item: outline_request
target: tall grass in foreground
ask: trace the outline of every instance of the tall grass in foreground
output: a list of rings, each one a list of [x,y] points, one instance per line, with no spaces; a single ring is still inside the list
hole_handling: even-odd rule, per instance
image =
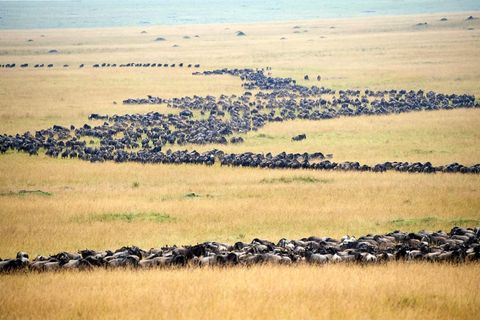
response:
[[[382,174],[249,169],[190,166],[169,166],[107,163],[95,164],[10,153],[0,156],[0,257],[12,257],[21,248],[32,255],[87,248],[108,249],[134,244],[146,248],[168,244],[186,244],[210,240],[231,242],[259,237],[274,240],[314,235],[339,237],[348,234],[380,233],[393,230],[448,229],[455,225],[480,225],[480,177],[462,175]],[[477,319],[480,312],[480,268],[478,264],[463,265],[405,263],[365,267],[344,265],[281,267],[268,266],[247,268],[132,271],[134,270],[0,275],[0,319],[104,318],[223,319],[371,319]],[[292,27],[299,22],[230,26],[156,26],[94,30],[0,30],[0,62],[69,64],[115,62],[201,63],[204,68],[273,66],[273,76],[295,77],[301,83],[337,88],[381,89],[399,88],[480,94],[479,19],[468,22],[475,30],[466,30],[464,13],[448,14],[448,23],[440,22],[441,15],[313,21],[300,22],[308,33],[294,34]],[[154,111],[177,112],[161,106],[122,106],[122,99],[150,94],[164,96],[239,94],[244,91],[237,77],[194,77],[188,69],[95,70],[74,68],[63,70],[2,70],[0,77],[0,133],[16,133],[58,125],[82,125],[90,113],[117,114]],[[355,160],[369,163],[391,160],[473,163],[479,161],[479,110],[457,110],[378,117],[345,118],[316,122],[298,121],[270,125],[258,132],[249,132],[243,145],[226,147],[227,151],[290,152],[319,151],[335,154],[334,161]],[[292,145],[290,136],[306,131],[308,140]],[[322,82],[303,82],[303,74],[322,75]],[[428,20],[428,28],[419,31],[414,24]],[[248,37],[235,37],[233,30],[244,30]],[[185,34],[200,34],[198,39],[182,40]],[[152,40],[159,34],[169,40],[160,43]],[[47,55],[51,48],[59,49],[62,54]],[[148,37],[139,33],[147,27]]]
[[[143,318],[175,319],[333,319],[476,319],[480,310],[480,268],[479,264],[465,265],[415,263],[392,263],[384,266],[328,265],[323,267],[307,266],[257,266],[249,268],[154,270],[141,271],[129,270],[48,273],[40,274],[14,274],[0,277],[0,318],[33,318],[65,319],[78,318],[136,319]]]

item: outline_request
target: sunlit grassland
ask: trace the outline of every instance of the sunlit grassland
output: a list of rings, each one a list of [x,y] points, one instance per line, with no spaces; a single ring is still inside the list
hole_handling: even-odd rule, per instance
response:
[[[55,123],[63,125],[82,124],[90,113],[121,113],[152,110],[158,110],[158,106],[125,106],[111,104],[129,97],[141,97],[150,94],[169,97],[197,94],[204,95],[237,94],[243,92],[239,79],[231,77],[198,77],[190,74],[197,69],[177,68],[78,69],[78,64],[140,62],[202,64],[199,70],[229,67],[272,67],[271,75],[293,77],[301,83],[337,88],[382,89],[396,88],[433,90],[446,93],[466,93],[479,95],[480,72],[480,20],[465,21],[466,13],[440,15],[290,22],[238,25],[156,26],[141,28],[38,30],[16,30],[0,31],[0,63],[54,63],[56,67],[51,69],[0,70],[0,132],[14,133],[40,129]],[[303,81],[303,74],[310,74],[312,79],[319,73],[323,81]],[[419,22],[428,21],[428,28],[419,28],[415,25]],[[234,36],[238,29],[247,33],[246,37]],[[49,49],[58,49],[60,54],[48,54]],[[166,41],[154,41],[158,36],[166,37]],[[444,15],[450,19],[446,22],[438,21]],[[64,63],[72,65],[67,70],[62,67]],[[183,35],[190,35],[191,39],[183,39]]]
[[[34,157],[18,154],[2,155],[0,166],[0,212],[2,241],[0,245],[0,256],[11,256],[21,249],[36,254],[87,248],[105,249],[131,245],[137,245],[146,248],[168,244],[190,244],[211,240],[231,242],[251,240],[256,237],[278,240],[283,237],[298,238],[312,235],[341,237],[346,234],[360,235],[370,233],[388,232],[394,230],[449,229],[455,225],[471,226],[480,224],[479,176],[475,175],[449,174],[358,173],[279,170],[194,166],[190,165],[155,165],[103,163],[93,164],[76,160],[53,160],[44,156]],[[50,193],[14,194],[21,190],[39,190]]]
[[[99,70],[90,68],[81,70],[29,70],[1,71],[0,76],[0,94],[2,98],[0,105],[1,132],[12,134],[44,129],[56,124],[67,126],[74,125],[82,125],[88,121],[88,116],[92,113],[107,114],[144,113],[150,111],[156,111],[166,113],[178,113],[178,110],[168,109],[165,105],[145,106],[128,106],[122,104],[123,99],[145,97],[149,95],[156,95],[165,98],[179,97],[194,94],[201,95],[214,94],[219,95],[224,92],[235,93],[241,93],[241,83],[239,79],[231,77],[195,77],[191,75],[192,70],[160,70],[155,69],[127,70],[123,69],[111,70]]]
[[[331,265],[323,267],[300,266],[294,267],[268,266],[247,268],[160,270],[139,271],[123,270],[80,273],[75,272],[1,276],[2,292],[0,296],[0,317],[7,319],[19,317],[36,319],[41,318],[57,319],[88,318],[116,319],[120,318],[203,319],[221,318],[226,319],[326,319],[382,319],[389,318],[402,319],[423,318],[446,319],[475,319],[480,309],[480,296],[476,293],[480,288],[479,265],[394,264],[366,267],[350,265]]]
[[[402,230],[448,230],[454,226],[480,226],[480,179],[478,175],[444,174],[367,173],[278,170],[193,166],[92,163],[9,152],[0,156],[0,258],[13,257],[19,249],[28,251],[31,255],[91,249],[111,249],[134,244],[146,249],[167,244],[192,244],[204,241],[250,241],[256,237],[275,241],[283,237],[295,239],[310,235],[335,237]],[[192,69],[137,68],[129,69],[78,69],[78,64],[144,62],[201,63],[200,70],[221,67],[272,67],[272,75],[293,77],[301,83],[338,88],[378,89],[405,88],[480,95],[480,20],[464,21],[467,14],[456,14],[240,25],[223,25],[67,30],[42,30],[0,31],[0,63],[55,63],[52,70],[0,70],[0,133],[22,133],[56,125],[83,125],[90,113],[117,114],[152,111],[179,112],[162,106],[122,106],[121,101],[128,97],[204,95],[239,94],[243,92],[238,78],[191,76]],[[401,318],[472,319],[479,313],[479,265],[392,264],[382,266],[271,267],[134,271],[130,270],[4,275],[0,277],[0,318],[215,318],[305,319],[310,318]],[[231,152],[333,152],[335,161],[353,160],[371,164],[383,161],[431,161],[435,166],[456,161],[470,165],[480,162],[480,110],[453,110],[382,116],[367,116],[318,121],[295,121],[268,124],[261,130],[244,135],[244,145],[174,147],[203,150],[215,147]],[[303,74],[322,75],[322,81],[303,82]],[[306,132],[307,140],[293,144],[291,136]],[[247,37],[235,37],[237,29],[245,32]],[[58,49],[61,54],[47,55],[49,49]],[[427,28],[414,26],[427,20]],[[440,17],[447,16],[449,21],[441,24]],[[168,41],[153,41],[161,35]]]
[[[261,153],[268,152],[277,153],[284,152],[322,152],[326,154],[333,154],[333,161],[360,161],[361,163],[374,164],[387,161],[401,161],[424,162],[429,161],[435,165],[440,165],[457,162],[473,165],[480,162],[480,110],[463,110],[456,110],[425,112],[415,112],[404,114],[381,116],[342,117],[337,119],[318,121],[300,120],[272,123],[267,124],[264,128],[241,135],[245,142],[241,144],[195,146],[165,146],[176,150],[193,149],[200,151],[210,150],[216,148],[229,152],[257,152]],[[301,133],[305,133],[308,139],[298,142],[293,142],[290,138]]]

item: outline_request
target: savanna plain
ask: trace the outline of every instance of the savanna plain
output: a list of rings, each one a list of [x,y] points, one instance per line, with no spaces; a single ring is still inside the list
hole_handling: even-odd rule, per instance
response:
[[[103,250],[134,244],[143,248],[208,241],[249,241],[256,237],[276,241],[282,238],[297,239],[311,235],[335,237],[381,233],[392,231],[449,230],[454,226],[480,226],[480,176],[471,174],[423,174],[284,170],[128,163],[89,163],[74,159],[55,159],[10,151],[0,156],[0,257],[12,257],[20,250],[28,251],[31,256],[89,248]],[[470,13],[433,15],[288,22],[240,25],[211,25],[133,28],[0,31],[0,63],[54,63],[54,69],[0,69],[0,132],[11,134],[42,129],[55,125],[83,125],[91,113],[118,114],[154,111],[177,113],[163,105],[122,105],[121,100],[134,97],[239,94],[244,91],[238,78],[227,76],[198,77],[187,68],[79,69],[78,64],[148,62],[201,64],[201,69],[272,66],[271,75],[293,77],[300,83],[334,88],[430,90],[480,95],[480,20],[464,20]],[[20,273],[0,276],[0,318],[253,318],[276,319],[301,318],[398,318],[473,319],[480,311],[480,265],[474,264],[391,263],[386,265],[258,266],[247,268],[200,268],[140,270],[98,270],[90,272]],[[230,152],[321,152],[333,154],[335,161],[356,160],[370,165],[381,161],[429,161],[438,166],[454,162],[472,165],[480,161],[480,109],[459,109],[380,116],[361,116],[318,121],[299,120],[271,124],[243,135],[244,144],[221,146],[176,146],[171,148],[203,151],[217,147]],[[292,144],[290,137],[305,132],[309,139]],[[240,30],[247,34],[242,38],[234,34]],[[302,80],[309,73],[311,81]],[[54,48],[59,54],[47,53]]]

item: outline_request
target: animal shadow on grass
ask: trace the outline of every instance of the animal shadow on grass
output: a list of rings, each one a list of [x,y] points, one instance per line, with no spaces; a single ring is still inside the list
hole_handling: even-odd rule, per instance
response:
[[[308,176],[294,176],[292,177],[284,177],[267,179],[267,178],[261,180],[260,183],[267,183],[272,184],[281,183],[286,184],[299,182],[297,183],[329,183],[333,182],[333,179],[320,179]]]

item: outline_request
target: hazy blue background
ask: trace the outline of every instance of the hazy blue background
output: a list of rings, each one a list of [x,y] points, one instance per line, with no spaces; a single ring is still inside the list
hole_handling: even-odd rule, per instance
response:
[[[302,1],[286,0],[136,0],[81,0],[31,1],[18,0],[14,1],[6,1],[0,0],[0,29],[25,28],[69,28],[102,27],[186,24],[224,23],[293,20],[309,19],[385,15],[397,15],[423,13],[465,11],[480,10],[480,0],[306,0]]]

